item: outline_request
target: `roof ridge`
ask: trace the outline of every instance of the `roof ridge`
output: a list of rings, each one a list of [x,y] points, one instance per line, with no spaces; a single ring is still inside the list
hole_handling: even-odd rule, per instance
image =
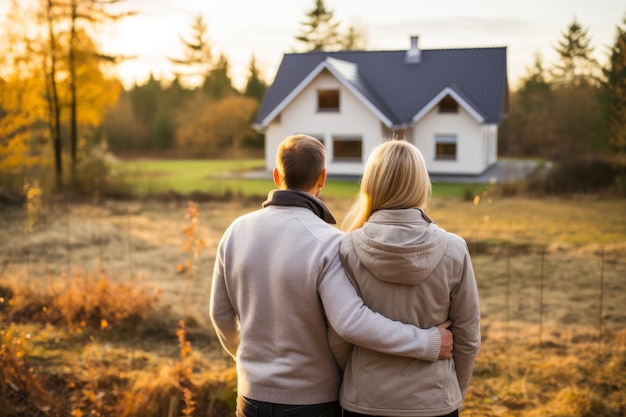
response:
[[[379,53],[396,52],[403,53],[407,51],[407,49],[378,49],[374,50],[349,50],[327,51],[292,52],[284,53],[284,55],[317,55],[340,54],[372,53]],[[460,47],[438,48],[420,48],[421,51],[449,51],[472,50],[506,49],[509,48],[505,45],[500,46],[494,46]]]

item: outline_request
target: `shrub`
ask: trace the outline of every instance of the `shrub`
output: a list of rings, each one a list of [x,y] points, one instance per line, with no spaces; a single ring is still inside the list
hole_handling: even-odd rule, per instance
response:
[[[624,167],[611,159],[600,157],[583,157],[579,158],[561,161],[550,169],[537,171],[528,180],[528,191],[539,194],[564,194],[583,193],[588,194],[609,191],[619,191],[620,173],[624,171]]]
[[[52,279],[47,287],[35,289],[31,286],[15,288],[11,302],[10,319],[16,321],[31,321],[55,324],[65,324],[75,331],[83,328],[100,329],[114,327],[124,330],[133,330],[140,322],[145,321],[160,297],[160,290],[151,291],[134,282],[117,282],[108,277],[102,269],[91,272],[76,272],[71,276],[65,276],[61,279]]]
[[[12,327],[0,332],[0,408],[3,416],[50,416],[61,415],[57,409],[57,402],[52,394],[43,387],[38,376],[31,367],[26,364],[24,357],[24,346],[26,338]]]

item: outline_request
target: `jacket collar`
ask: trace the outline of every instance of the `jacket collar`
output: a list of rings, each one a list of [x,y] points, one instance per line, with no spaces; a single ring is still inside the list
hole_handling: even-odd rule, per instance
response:
[[[413,207],[415,208],[397,209],[385,209],[379,210],[371,214],[367,222],[371,222],[375,223],[380,222],[384,223],[392,221],[396,221],[402,223],[422,220],[429,224],[431,223],[435,223],[422,209]]]
[[[270,192],[266,201],[262,203],[262,207],[266,207],[271,205],[289,207],[302,207],[310,210],[325,222],[331,224],[336,224],[336,220],[322,201],[312,195],[297,189],[289,189],[285,190],[281,189],[277,189]]]

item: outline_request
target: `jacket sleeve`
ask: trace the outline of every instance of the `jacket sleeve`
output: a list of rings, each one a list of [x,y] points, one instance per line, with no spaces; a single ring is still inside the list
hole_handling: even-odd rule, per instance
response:
[[[469,251],[465,242],[463,240],[463,258],[460,279],[451,294],[449,317],[453,321],[452,330],[454,337],[454,343],[453,356],[459,384],[463,397],[466,396],[473,370],[474,362],[479,350],[481,337],[480,330],[480,310],[477,286]]]
[[[239,320],[229,297],[225,283],[223,257],[223,240],[219,246],[217,251],[213,273],[210,300],[210,317],[218,338],[224,349],[235,359],[240,338],[239,327]]]
[[[344,372],[351,353],[352,351],[353,345],[347,342],[337,334],[337,332],[329,324],[328,329],[328,340],[329,346],[334,356],[338,366],[341,371]]]
[[[349,279],[346,271],[341,263],[338,251],[336,255],[330,261],[321,279],[318,291],[330,324],[337,334],[350,343],[383,353],[413,358],[432,362],[438,359],[441,341],[439,331],[434,327],[427,329],[420,329],[414,326],[391,320],[373,311],[366,306]]]

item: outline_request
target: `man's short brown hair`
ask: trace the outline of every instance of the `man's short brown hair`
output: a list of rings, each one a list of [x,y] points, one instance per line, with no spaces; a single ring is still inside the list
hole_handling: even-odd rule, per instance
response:
[[[286,188],[293,189],[307,190],[311,189],[319,178],[325,166],[325,149],[323,144],[318,139],[306,135],[299,134],[286,137],[279,145],[276,157],[276,164],[280,177],[280,181]]]

